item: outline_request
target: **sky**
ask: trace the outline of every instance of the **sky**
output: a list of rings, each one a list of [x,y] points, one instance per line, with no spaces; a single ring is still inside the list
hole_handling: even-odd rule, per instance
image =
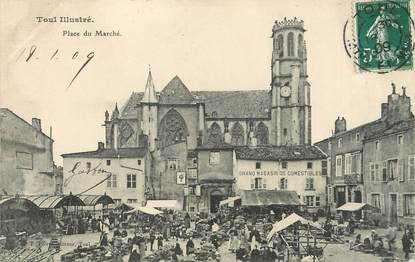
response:
[[[352,2],[343,0],[303,0],[285,1],[277,0],[249,1],[245,0],[177,1],[90,0],[84,1],[14,0],[0,0],[0,107],[6,107],[30,122],[32,117],[41,118],[43,131],[48,134],[52,125],[54,144],[54,159],[57,164],[62,164],[61,154],[96,149],[98,141],[104,141],[104,110],[112,111],[116,103],[123,105],[132,92],[143,92],[150,64],[157,92],[161,90],[175,75],[179,76],[190,90],[248,90],[269,89],[271,74],[270,67],[272,46],[271,31],[275,20],[297,17],[304,20],[305,38],[308,55],[308,81],[311,85],[312,123],[312,141],[316,142],[329,136],[334,128],[334,120],[339,116],[346,117],[348,129],[380,117],[380,104],[386,100],[391,91],[391,82],[395,83],[401,93],[400,86],[406,86],[408,95],[415,99],[415,70],[395,71],[385,74],[367,73],[358,72],[344,50],[342,32],[345,22],[352,19]],[[92,23],[38,23],[35,17],[56,17],[91,17]],[[123,36],[104,37],[83,36],[85,30],[119,31]],[[63,31],[79,32],[81,36],[66,36]],[[69,83],[85,62],[87,63],[69,87]],[[88,61],[87,56],[91,51],[94,56]],[[412,14],[415,8],[412,0]],[[30,50],[34,51],[30,58]]]

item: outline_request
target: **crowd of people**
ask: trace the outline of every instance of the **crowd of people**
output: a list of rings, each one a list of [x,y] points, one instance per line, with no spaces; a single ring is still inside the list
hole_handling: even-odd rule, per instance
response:
[[[205,241],[213,245],[215,249],[219,249],[223,242],[215,232],[226,229],[225,233],[229,252],[235,253],[236,261],[284,261],[287,256],[288,249],[282,238],[277,234],[270,240],[266,237],[275,222],[285,218],[293,212],[289,210],[283,210],[258,213],[257,211],[251,212],[238,208],[224,209],[215,214],[198,213],[190,215],[179,211],[168,210],[160,216],[147,216],[132,214],[128,216],[111,214],[107,216],[95,218],[91,216],[69,217],[66,222],[68,234],[83,233],[88,230],[101,232],[100,246],[113,246],[119,248],[123,239],[128,237],[127,230],[122,227],[124,223],[129,226],[134,225],[134,232],[130,239],[130,247],[129,262],[142,261],[146,254],[147,246],[150,252],[162,249],[165,243],[173,243],[171,260],[178,261],[181,256],[189,256],[197,249],[190,228],[195,229],[197,224],[205,222],[207,226],[206,230],[202,230],[197,236],[201,246]],[[354,236],[350,243],[350,250],[363,251],[371,250],[380,255],[385,252],[394,251],[397,240],[397,228],[389,225],[384,235],[380,235],[373,229],[368,237],[358,233],[354,235],[359,223],[351,215],[346,222],[342,217],[338,219],[328,216],[321,224],[323,237],[330,238],[334,236],[345,235]],[[409,253],[413,252],[414,240],[414,227],[406,227],[401,240],[405,258],[409,258]],[[109,230],[113,228],[113,239],[109,240]],[[315,214],[311,219],[317,223],[319,219]],[[180,243],[185,243],[182,249]]]

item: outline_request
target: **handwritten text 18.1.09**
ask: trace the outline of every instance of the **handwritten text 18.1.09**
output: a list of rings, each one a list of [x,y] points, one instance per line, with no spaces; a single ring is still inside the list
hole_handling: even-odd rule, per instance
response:
[[[84,58],[85,60],[81,67],[78,70],[71,80],[67,87],[68,89],[76,79],[78,76],[84,69],[88,64],[94,57],[95,53],[93,52],[89,52]],[[32,60],[30,59],[36,58],[34,59],[39,59],[38,57],[34,57],[35,53],[36,53],[37,47],[36,45],[32,45],[28,51],[28,52],[25,57],[25,61],[28,62]],[[59,49],[56,49],[52,54],[49,59],[49,60],[53,60],[58,58]],[[77,51],[72,54],[71,60],[81,59],[79,57],[78,59],[79,53],[79,51]],[[23,56],[26,52],[26,48],[25,47],[18,57],[18,59]]]

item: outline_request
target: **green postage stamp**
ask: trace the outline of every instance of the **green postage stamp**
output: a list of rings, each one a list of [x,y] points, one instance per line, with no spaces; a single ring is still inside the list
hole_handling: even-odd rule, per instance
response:
[[[386,0],[378,1],[356,1],[354,5],[354,10],[353,21],[349,21],[354,24],[352,40],[344,38],[346,51],[356,64],[360,71],[368,71],[380,73],[385,73],[396,70],[407,70],[413,69],[413,53],[412,30],[414,27],[414,22],[411,18],[410,13],[410,0],[396,0],[392,1]]]

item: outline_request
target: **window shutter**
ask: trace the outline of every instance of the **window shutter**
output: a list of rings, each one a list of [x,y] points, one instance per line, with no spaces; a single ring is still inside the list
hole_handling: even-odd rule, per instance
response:
[[[263,189],[266,189],[266,178],[261,179],[263,180]]]
[[[385,214],[385,205],[384,207],[385,203],[384,198],[385,198],[384,194],[380,194],[380,204],[381,214]]]
[[[255,185],[255,182],[253,178],[251,178],[251,189],[254,189]]]
[[[405,161],[403,159],[399,159],[398,170],[399,181],[403,182],[404,181],[405,167],[404,169],[405,164],[404,166]]]
[[[402,195],[398,194],[396,195],[397,197],[397,215],[399,216],[403,216],[403,206]]]
[[[367,202],[366,200],[367,204],[373,205],[372,204],[371,194],[369,194],[371,193],[367,194]]]
[[[306,196],[303,196],[303,204],[307,205],[307,200]]]

